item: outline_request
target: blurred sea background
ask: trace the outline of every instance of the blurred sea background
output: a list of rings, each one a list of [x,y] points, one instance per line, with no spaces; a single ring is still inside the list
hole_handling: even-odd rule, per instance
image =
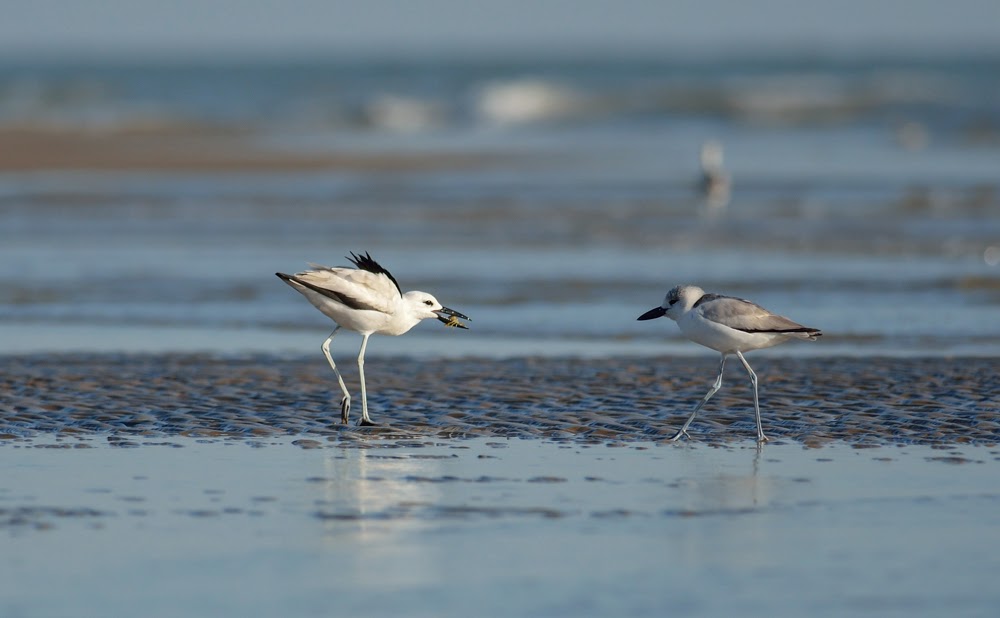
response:
[[[93,351],[312,354],[332,326],[272,274],[302,269],[308,261],[338,266],[349,252],[369,251],[408,289],[422,289],[473,318],[471,332],[454,332],[425,324],[404,338],[378,338],[369,353],[445,356],[704,354],[672,328],[635,322],[675,284],[694,283],[710,291],[746,297],[827,333],[821,344],[782,347],[776,354],[841,355],[995,355],[1000,349],[1000,48],[981,20],[1000,12],[990,3],[912,3],[904,25],[895,24],[886,3],[787,6],[786,21],[731,1],[707,6],[585,2],[564,25],[554,18],[575,12],[565,2],[476,10],[443,1],[417,4],[377,2],[352,14],[346,4],[294,3],[268,23],[262,3],[209,3],[191,16],[145,3],[102,2],[94,15],[66,2],[58,16],[26,5],[12,9],[0,58],[0,353]],[[699,157],[706,144],[722,158],[722,193],[705,194]],[[114,28],[101,17],[139,15],[133,28]],[[45,24],[32,40],[18,14]],[[715,9],[723,25],[705,19]]]
[[[0,497],[0,616],[655,616],[994,616],[998,600],[998,377],[992,365],[1000,347],[1000,1],[776,0],[504,0],[285,0],[0,0]],[[369,397],[378,428],[340,425],[337,385],[318,347],[334,325],[273,275],[367,251],[392,272],[404,289],[423,289],[472,319],[468,332],[425,323],[402,337],[374,337],[367,349]],[[754,352],[768,445],[753,442],[751,388],[738,364],[683,442],[666,441],[715,376],[716,354],[685,340],[669,321],[635,321],[682,282],[750,299],[824,333],[822,340]],[[358,337],[339,335],[332,350],[356,396]]]

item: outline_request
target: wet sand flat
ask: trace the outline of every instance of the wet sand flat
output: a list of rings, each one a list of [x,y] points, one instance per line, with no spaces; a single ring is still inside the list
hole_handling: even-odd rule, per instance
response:
[[[88,130],[41,128],[0,128],[0,172],[51,172],[55,171],[124,172],[271,173],[339,171],[364,172],[388,171],[405,172],[481,167],[496,157],[473,154],[460,156],[444,154],[368,153],[312,153],[296,152],[266,144],[250,130],[191,124],[141,127],[109,130]]]
[[[266,356],[225,359],[194,355],[83,355],[6,357],[0,360],[0,390],[3,394],[0,439],[16,441],[40,435],[67,438],[101,434],[118,443],[167,436],[236,437],[304,436],[324,442],[365,445],[370,440],[404,440],[410,438],[512,437],[575,441],[657,441],[669,438],[714,380],[715,362],[710,358],[559,359],[555,358],[417,360],[410,358],[379,358],[366,365],[371,413],[379,426],[364,428],[339,425],[339,393],[331,371],[321,357],[279,358]],[[1000,438],[1000,383],[993,358],[822,358],[809,359],[751,358],[759,376],[764,429],[770,438],[816,446],[835,441],[861,445],[906,444],[996,444]],[[752,390],[743,371],[729,367],[722,388],[690,427],[693,438],[712,444],[747,441],[753,437]],[[339,363],[355,399],[353,419],[359,418],[360,398],[355,365],[342,359]]]

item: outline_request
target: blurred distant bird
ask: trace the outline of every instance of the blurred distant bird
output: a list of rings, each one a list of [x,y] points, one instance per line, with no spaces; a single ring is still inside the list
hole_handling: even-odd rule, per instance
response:
[[[722,143],[716,140],[708,140],[702,146],[700,154],[701,176],[699,187],[705,199],[704,205],[706,214],[715,216],[727,207],[730,200],[731,182],[730,177],[724,168]]]
[[[317,309],[336,322],[337,326],[322,345],[322,349],[338,380],[343,396],[341,403],[342,422],[346,424],[349,419],[351,397],[330,353],[330,344],[337,332],[343,328],[359,333],[363,338],[357,361],[360,375],[362,402],[362,415],[358,425],[373,425],[368,413],[364,369],[364,357],[368,340],[372,334],[403,335],[423,319],[436,318],[447,326],[467,328],[459,319],[470,319],[466,316],[441,305],[433,295],[418,291],[403,293],[394,277],[368,254],[358,255],[352,253],[348,259],[358,268],[340,267],[328,267],[310,263],[313,269],[290,275],[278,272],[276,275],[306,297]]]
[[[792,339],[814,340],[822,335],[819,330],[803,326],[784,317],[773,313],[749,301],[733,297],[705,293],[701,288],[694,286],[677,286],[669,291],[661,305],[639,316],[637,320],[649,320],[665,316],[675,321],[686,338],[722,353],[717,380],[672,439],[688,436],[687,430],[698,412],[721,387],[726,357],[734,353],[748,372],[753,386],[755,414],[758,442],[767,441],[762,429],[758,398],[757,377],[741,352],[770,347]]]

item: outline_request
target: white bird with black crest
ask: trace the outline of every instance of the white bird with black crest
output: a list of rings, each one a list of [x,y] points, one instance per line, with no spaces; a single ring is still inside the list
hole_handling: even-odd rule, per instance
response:
[[[352,252],[348,258],[356,267],[330,267],[309,263],[312,269],[291,275],[280,273],[275,274],[304,296],[320,311],[338,325],[322,344],[322,349],[338,380],[343,396],[341,403],[342,423],[348,423],[351,403],[351,397],[330,353],[330,344],[341,327],[359,333],[363,338],[357,361],[361,385],[362,413],[359,425],[373,425],[368,413],[364,367],[364,357],[369,337],[373,334],[402,335],[424,319],[436,318],[448,326],[467,329],[460,319],[470,320],[467,316],[443,306],[433,295],[419,291],[402,292],[395,278],[368,254],[356,255]]]
[[[722,353],[718,377],[710,390],[698,404],[680,429],[671,439],[676,440],[683,436],[689,437],[687,430],[698,412],[721,387],[726,359],[730,354],[735,354],[748,372],[753,386],[755,416],[758,442],[768,441],[763,432],[758,398],[757,377],[744,357],[743,352],[770,347],[793,339],[814,340],[823,334],[817,329],[803,326],[785,317],[775,314],[748,300],[708,293],[696,286],[682,285],[670,289],[661,305],[639,316],[637,320],[649,320],[665,316],[675,321],[684,335],[690,340]]]

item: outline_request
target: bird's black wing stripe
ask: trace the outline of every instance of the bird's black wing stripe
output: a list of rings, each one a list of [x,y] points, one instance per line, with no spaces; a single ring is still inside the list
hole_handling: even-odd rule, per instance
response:
[[[807,333],[816,336],[822,336],[821,332],[811,328],[778,329],[737,329],[739,328],[733,330],[739,330],[743,332],[750,333]]]
[[[383,267],[370,256],[368,252],[363,255],[355,255],[352,251],[350,257],[346,257],[360,269],[376,274],[384,274],[390,279],[397,289],[401,296],[403,294],[398,283],[391,273]]]
[[[362,302],[345,294],[311,284],[296,277],[281,273],[275,273],[286,282],[290,281],[336,301],[352,309],[361,310],[380,311],[380,309]]]

